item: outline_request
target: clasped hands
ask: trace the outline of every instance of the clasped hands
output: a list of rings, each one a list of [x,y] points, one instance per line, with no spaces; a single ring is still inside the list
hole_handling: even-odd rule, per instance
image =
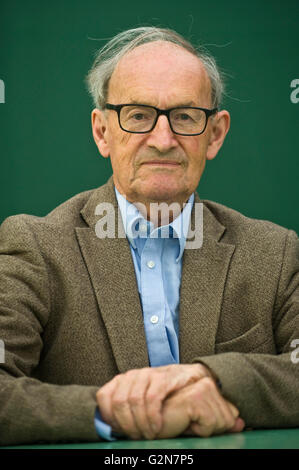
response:
[[[202,364],[177,364],[158,367],[135,369],[118,375],[99,389],[96,395],[97,403],[103,420],[112,427],[113,431],[126,435],[133,439],[159,439],[172,438],[182,434],[206,437],[227,432],[241,432],[245,425],[244,420],[240,418],[238,409],[222,396],[208,369]]]

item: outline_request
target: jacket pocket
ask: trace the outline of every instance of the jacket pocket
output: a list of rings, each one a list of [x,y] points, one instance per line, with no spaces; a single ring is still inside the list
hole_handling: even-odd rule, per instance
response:
[[[230,352],[241,352],[274,353],[273,348],[275,349],[273,343],[273,337],[271,331],[267,332],[265,328],[262,324],[259,323],[241,335],[226,342],[216,343],[215,348],[215,353]]]

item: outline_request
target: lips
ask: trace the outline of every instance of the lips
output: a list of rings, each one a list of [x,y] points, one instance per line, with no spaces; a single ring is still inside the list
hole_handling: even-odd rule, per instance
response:
[[[164,166],[177,166],[181,165],[177,162],[173,161],[150,161],[148,162],[144,162],[143,165],[147,165]]]

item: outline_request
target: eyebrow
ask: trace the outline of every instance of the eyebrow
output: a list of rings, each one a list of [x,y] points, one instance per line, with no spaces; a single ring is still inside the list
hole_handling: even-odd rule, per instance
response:
[[[199,105],[193,101],[184,102],[186,101],[182,102],[179,102],[172,106],[170,106],[166,109],[170,108],[181,107],[199,107]],[[129,104],[144,105],[156,107],[156,106],[148,102],[142,100],[129,98],[129,101],[126,102]]]

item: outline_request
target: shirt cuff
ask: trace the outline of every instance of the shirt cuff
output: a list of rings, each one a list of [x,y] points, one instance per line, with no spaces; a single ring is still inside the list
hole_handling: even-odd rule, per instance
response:
[[[95,416],[94,421],[95,427],[98,434],[101,438],[106,440],[109,441],[115,441],[119,435],[117,433],[113,433],[112,430],[111,426],[105,423],[102,418],[99,411],[98,407],[97,407],[95,412]]]

